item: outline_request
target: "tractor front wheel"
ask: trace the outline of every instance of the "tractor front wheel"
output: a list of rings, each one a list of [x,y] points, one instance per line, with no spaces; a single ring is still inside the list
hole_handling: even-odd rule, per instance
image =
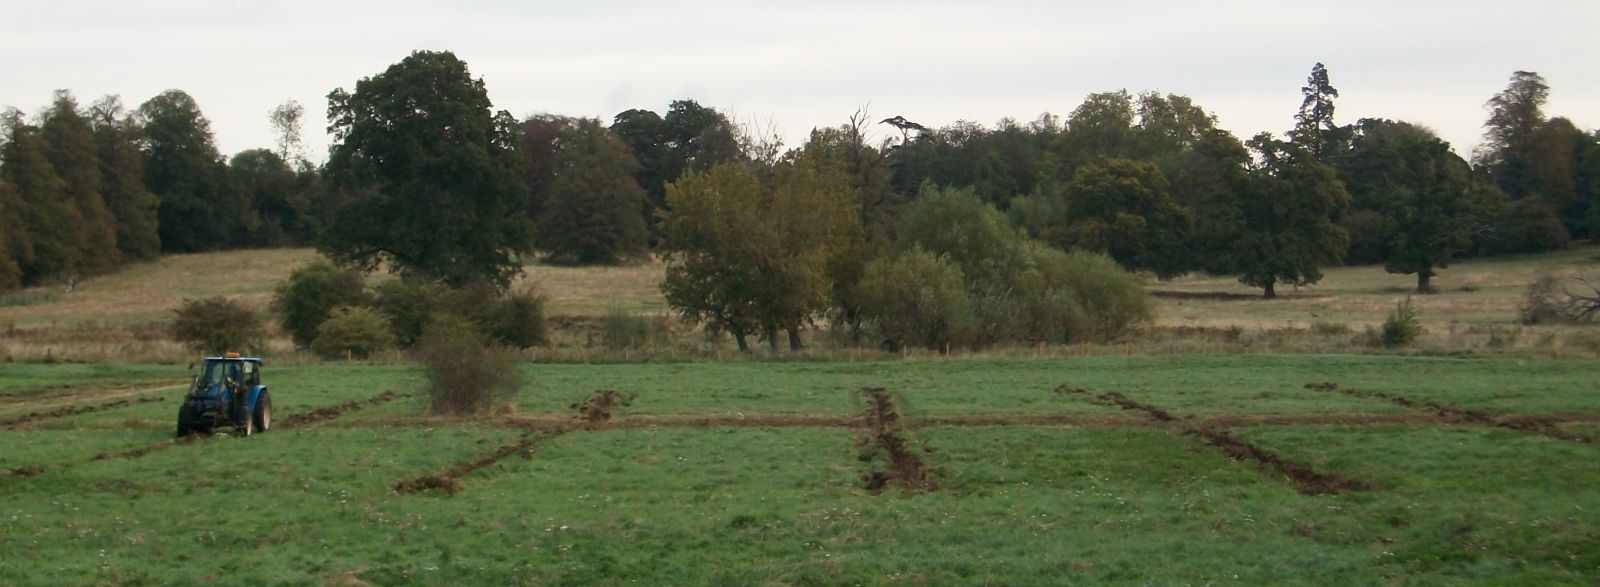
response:
[[[250,409],[246,406],[242,408],[242,415],[241,422],[243,423],[235,426],[238,435],[244,437],[251,436],[255,430],[255,421]]]
[[[270,395],[268,391],[262,391],[257,401],[256,409],[253,412],[254,425],[256,432],[266,432],[270,430],[272,414],[272,408]]]

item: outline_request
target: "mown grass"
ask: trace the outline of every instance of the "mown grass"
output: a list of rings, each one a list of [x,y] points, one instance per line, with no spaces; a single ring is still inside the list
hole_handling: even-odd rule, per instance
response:
[[[422,417],[419,398],[390,402],[308,427],[282,428],[250,439],[216,438],[127,459],[90,460],[93,454],[162,442],[171,434],[172,399],[0,430],[0,469],[68,461],[73,465],[28,476],[0,475],[0,552],[29,556],[0,556],[0,584],[421,584],[425,585],[592,584],[1593,584],[1600,575],[1600,447],[1495,428],[1462,425],[1260,426],[1233,432],[1292,461],[1377,484],[1378,490],[1311,497],[1262,465],[1234,460],[1194,437],[1161,427],[1086,428],[1025,426],[915,428],[936,489],[874,495],[860,487],[859,432],[845,428],[657,427],[568,431],[461,478],[463,492],[395,493],[394,485],[488,455],[523,434],[496,418],[451,421]],[[1051,391],[1060,384],[1122,394],[1180,415],[1375,413],[1408,410],[1387,401],[1303,389],[1304,383],[1326,381],[1503,414],[1565,412],[1600,417],[1595,360],[1459,359],[1379,356],[1189,356],[627,365],[526,365],[531,382],[516,405],[519,415],[553,417],[594,389],[611,388],[637,396],[616,418],[655,414],[855,414],[863,407],[854,389],[881,384],[900,394],[904,416],[1049,413],[1138,415]],[[268,365],[278,417],[368,397],[385,389],[416,394],[421,373],[400,365]],[[0,374],[0,389],[24,390],[62,365],[9,365]],[[57,381],[100,383],[107,373],[77,367]],[[127,367],[127,376],[183,371],[169,367]],[[1561,425],[1573,432],[1600,432],[1592,422]]]

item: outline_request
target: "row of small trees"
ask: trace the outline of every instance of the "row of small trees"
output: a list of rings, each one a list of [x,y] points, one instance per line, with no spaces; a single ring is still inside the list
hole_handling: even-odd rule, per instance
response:
[[[69,91],[57,92],[51,105],[32,121],[15,108],[7,111],[1,121],[4,145],[0,147],[0,290],[107,271],[125,262],[151,258],[162,252],[188,252],[247,246],[281,246],[306,242],[312,230],[308,194],[316,192],[316,171],[306,165],[292,170],[283,154],[263,149],[247,150],[225,162],[214,146],[209,125],[190,96],[174,89],[151,99],[130,113],[114,95],[83,108]],[[276,116],[292,118],[283,124],[298,124],[298,110],[288,107]]]

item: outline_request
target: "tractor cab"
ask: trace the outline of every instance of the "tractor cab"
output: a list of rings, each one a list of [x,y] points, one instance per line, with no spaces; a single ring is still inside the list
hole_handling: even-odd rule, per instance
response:
[[[181,437],[196,433],[210,433],[222,427],[232,427],[235,433],[244,436],[268,430],[271,424],[271,399],[267,387],[261,383],[261,358],[242,357],[237,353],[227,353],[219,357],[205,357],[200,372],[194,376],[178,414],[177,435]]]

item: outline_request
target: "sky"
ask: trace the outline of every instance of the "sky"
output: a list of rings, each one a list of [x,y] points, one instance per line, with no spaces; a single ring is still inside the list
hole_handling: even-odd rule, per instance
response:
[[[520,117],[540,113],[602,118],[636,107],[663,112],[672,99],[690,98],[728,113],[738,122],[776,130],[792,148],[814,127],[837,125],[863,107],[876,119],[899,115],[932,128],[968,119],[991,127],[1004,117],[1030,122],[1046,111],[1066,118],[1088,93],[1120,90],[1184,94],[1218,117],[1220,125],[1243,139],[1262,131],[1281,132],[1291,127],[1311,65],[1324,62],[1338,91],[1336,122],[1379,116],[1431,127],[1466,157],[1481,140],[1484,106],[1516,70],[1538,71],[1552,89],[1545,113],[1569,117],[1582,129],[1600,128],[1600,2],[1589,0],[1194,1],[1168,0],[1112,2],[904,1],[667,2],[607,0],[582,2],[442,1],[82,1],[0,0],[0,104],[34,114],[47,105],[56,89],[69,89],[84,103],[117,93],[130,108],[167,89],[184,89],[201,105],[223,154],[275,144],[266,114],[291,98],[306,106],[305,138],[312,160],[326,159],[325,113],[327,92],[379,73],[415,50],[450,50],[483,79],[496,106]],[[878,137],[898,136],[896,130],[880,125]]]

